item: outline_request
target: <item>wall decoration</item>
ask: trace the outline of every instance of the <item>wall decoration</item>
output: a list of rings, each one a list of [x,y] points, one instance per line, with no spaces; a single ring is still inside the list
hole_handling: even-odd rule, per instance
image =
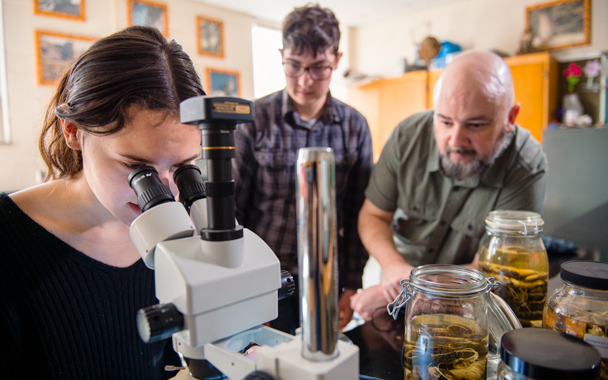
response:
[[[560,0],[527,7],[526,12],[527,26],[531,28],[534,34],[533,45],[543,50],[552,50],[588,44],[590,43],[590,0]]]
[[[200,54],[210,56],[221,58],[224,58],[224,38],[223,21],[215,20],[200,16],[197,16],[197,32],[198,50]]]
[[[153,2],[146,0],[128,0],[128,25],[147,25],[155,27],[160,30],[163,35],[168,36],[168,12],[166,4]]]
[[[238,72],[210,68],[206,68],[206,80],[208,95],[211,96],[223,96],[240,97],[241,90],[240,87],[240,77]]]
[[[35,14],[47,15],[85,21],[85,0],[34,0],[34,8]]]
[[[52,32],[36,31],[36,49],[38,73],[38,83],[43,85],[54,84],[76,59],[85,51],[89,48],[96,39],[89,37],[83,37]]]

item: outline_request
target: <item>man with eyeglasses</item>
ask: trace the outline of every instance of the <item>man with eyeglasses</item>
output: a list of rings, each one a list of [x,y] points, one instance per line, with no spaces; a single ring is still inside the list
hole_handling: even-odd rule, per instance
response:
[[[286,80],[285,89],[254,101],[255,123],[238,125],[235,135],[236,150],[235,167],[237,221],[262,237],[280,259],[282,268],[297,276],[296,172],[295,168],[298,149],[305,147],[331,147],[335,156],[335,179],[338,228],[338,250],[340,299],[339,304],[340,330],[350,321],[353,313],[350,304],[350,298],[361,285],[363,269],[368,257],[357,233],[357,216],[364,199],[364,193],[373,165],[371,135],[365,118],[355,109],[332,97],[329,90],[330,79],[342,55],[339,51],[340,30],[338,21],[331,10],[310,5],[294,9],[285,19],[283,25],[283,47],[280,51]],[[299,325],[299,300],[297,296],[279,302],[279,317],[270,323],[273,327],[293,334]]]

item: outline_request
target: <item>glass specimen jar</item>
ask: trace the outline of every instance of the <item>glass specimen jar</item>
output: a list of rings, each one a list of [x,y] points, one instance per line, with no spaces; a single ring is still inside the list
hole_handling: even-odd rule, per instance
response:
[[[491,296],[489,292],[495,284],[493,279],[487,279],[480,271],[463,266],[439,264],[419,266],[412,270],[409,280],[402,280],[402,293],[386,308],[395,319],[401,307],[405,307],[405,326],[403,352],[404,380],[421,379],[485,380],[487,376],[488,362],[491,358],[489,346],[490,335],[497,343],[504,332],[521,326],[509,307],[497,297]]]
[[[549,267],[547,253],[541,237],[544,222],[538,213],[527,211],[495,210],[489,213],[486,219],[486,232],[480,243],[479,268],[487,277],[493,277],[500,284],[492,291],[503,298],[516,314],[523,327],[541,327],[543,308],[546,301],[548,285],[548,271]]]
[[[601,371],[601,379],[608,379],[608,264],[600,262],[575,260],[562,263],[560,270],[560,276],[562,283],[548,299],[543,312],[543,326],[549,328],[579,337],[596,348],[602,356]]]

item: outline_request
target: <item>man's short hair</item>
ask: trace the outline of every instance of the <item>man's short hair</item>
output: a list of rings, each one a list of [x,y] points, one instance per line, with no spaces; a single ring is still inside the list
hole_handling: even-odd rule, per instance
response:
[[[332,52],[337,55],[339,51],[339,46],[340,34],[339,23],[333,12],[327,8],[322,8],[317,4],[309,4],[305,6],[296,8],[290,13],[286,17],[283,23],[282,33],[283,35],[283,48],[291,49],[292,53],[298,55],[305,51],[310,51],[316,55],[324,53],[327,49],[331,49]]]

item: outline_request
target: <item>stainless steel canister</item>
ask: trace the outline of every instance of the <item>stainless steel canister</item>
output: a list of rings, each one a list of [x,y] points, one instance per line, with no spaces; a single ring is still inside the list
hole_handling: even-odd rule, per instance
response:
[[[310,360],[317,361],[329,360],[337,356],[338,322],[337,305],[338,307],[337,228],[335,193],[335,164],[333,152],[330,148],[303,148],[298,151],[297,166],[297,208],[298,258],[302,338],[302,356]]]

